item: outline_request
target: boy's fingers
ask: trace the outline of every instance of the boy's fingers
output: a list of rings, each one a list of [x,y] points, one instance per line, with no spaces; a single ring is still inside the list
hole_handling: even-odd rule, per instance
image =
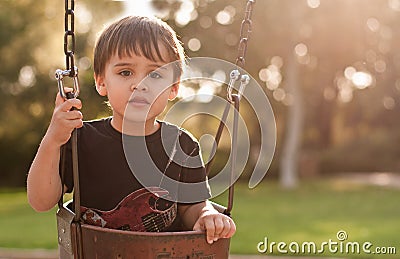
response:
[[[214,220],[212,218],[210,219],[205,220],[204,225],[206,229],[207,241],[210,245],[211,244],[214,242],[215,230]]]
[[[206,223],[210,221],[204,220],[198,220],[195,224],[193,228],[194,231],[202,231],[206,230],[206,237],[207,243],[212,244],[214,239],[214,224]]]
[[[236,226],[233,220],[229,218],[230,230],[225,236],[225,238],[229,238],[233,236],[236,231]]]
[[[236,227],[234,221],[229,217],[222,215],[218,216],[212,215],[207,215],[209,216],[201,217],[194,225],[193,230],[198,231],[202,231],[206,230],[206,239],[209,244],[211,244],[216,241],[220,238],[231,238],[236,231]]]
[[[71,110],[74,107],[79,110],[80,109],[82,108],[82,104],[80,100],[75,98],[73,99],[69,99],[65,101],[62,105],[62,111],[66,112]]]
[[[56,96],[55,105],[56,107],[62,104],[62,102],[63,104],[65,100],[64,99],[60,94],[59,91]]]
[[[199,221],[197,221],[194,226],[193,229],[195,231],[203,231],[204,229]]]
[[[83,117],[82,113],[81,112],[77,110],[72,110],[74,111],[70,111],[64,116],[66,116],[65,118],[69,120],[71,120],[82,119]]]
[[[81,120],[75,120],[71,121],[71,126],[74,128],[81,128],[83,125],[83,121]]]
[[[216,218],[214,219],[215,227],[215,236],[223,236],[221,235],[224,230],[224,223],[222,218]],[[215,239],[214,241],[216,241]]]
[[[222,221],[224,226],[223,227],[222,231],[220,232],[219,237],[224,238],[226,238],[228,234],[229,234],[231,230],[231,226],[230,219],[223,219]]]
[[[57,106],[65,102],[64,96],[63,98],[60,93],[61,92],[57,92],[56,99],[55,103],[56,105]],[[72,92],[73,90],[73,88],[65,87],[64,88],[64,93]]]

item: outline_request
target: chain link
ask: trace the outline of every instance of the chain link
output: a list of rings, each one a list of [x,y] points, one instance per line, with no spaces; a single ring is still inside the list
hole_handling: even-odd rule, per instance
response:
[[[252,31],[252,23],[251,16],[252,18],[253,7],[256,1],[257,0],[248,0],[247,3],[246,7],[245,16],[241,24],[240,35],[237,58],[236,59],[235,65],[240,67],[243,68],[245,64],[245,60],[248,44],[249,39]]]
[[[235,82],[240,80],[240,86],[238,92],[238,99],[240,100],[245,88],[250,81],[250,77],[245,74],[241,75],[239,68],[244,68],[245,63],[245,59],[248,45],[249,38],[252,31],[252,21],[251,19],[254,5],[257,0],[248,0],[246,5],[245,16],[241,24],[240,33],[240,38],[238,46],[238,52],[235,64],[237,69],[232,70],[230,74],[230,81],[228,85],[227,94],[227,98],[232,104],[233,100],[233,91]]]
[[[57,69],[55,73],[55,77],[58,83],[59,92],[61,96],[65,99],[76,98],[79,94],[78,69],[75,65],[74,55],[75,51],[75,40],[74,25],[75,21],[74,12],[74,7],[75,5],[74,0],[65,0],[65,9],[64,26],[65,30],[64,37],[64,52],[66,60],[66,70]],[[73,90],[74,91],[66,93],[64,90],[64,77],[68,77],[72,78]]]
[[[75,5],[74,0],[65,0],[65,18],[64,23],[65,23],[64,46],[64,51],[66,58],[66,70],[70,71],[70,76],[75,76],[75,71],[74,67],[75,61],[74,62],[75,44],[74,21],[75,17],[74,16],[74,7]]]

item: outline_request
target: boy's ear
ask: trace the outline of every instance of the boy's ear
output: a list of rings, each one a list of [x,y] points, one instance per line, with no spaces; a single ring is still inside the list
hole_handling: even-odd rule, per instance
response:
[[[168,99],[171,101],[175,99],[177,97],[179,88],[179,83],[176,83],[172,85],[170,91]]]
[[[107,94],[107,89],[105,85],[103,77],[98,75],[94,74],[95,83],[97,92],[102,96],[106,96]]]

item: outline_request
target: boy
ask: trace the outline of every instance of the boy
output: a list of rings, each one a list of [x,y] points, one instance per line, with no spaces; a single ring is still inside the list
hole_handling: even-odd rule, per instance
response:
[[[70,148],[70,137],[73,130],[78,127],[78,146],[81,199],[82,206],[99,210],[109,211],[128,195],[144,187],[137,179],[137,165],[132,165],[131,158],[125,157],[122,137],[126,136],[135,143],[144,138],[147,146],[148,157],[160,171],[170,178],[188,183],[204,183],[201,188],[196,188],[196,198],[190,199],[191,203],[179,203],[178,197],[177,216],[171,225],[167,225],[163,231],[176,230],[178,225],[188,229],[207,231],[207,243],[212,243],[220,238],[230,238],[237,229],[232,219],[217,212],[207,200],[210,196],[204,168],[200,159],[201,166],[185,166],[180,162],[175,162],[162,145],[162,141],[171,142],[167,137],[161,136],[161,129],[177,137],[178,150],[183,150],[187,157],[199,157],[199,145],[185,130],[155,119],[164,110],[168,102],[177,96],[184,57],[183,49],[173,30],[167,24],[156,18],[134,16],[124,18],[108,26],[99,37],[94,52],[94,75],[97,92],[103,96],[107,96],[112,110],[112,117],[84,123],[80,111],[82,105],[79,99],[65,100],[57,95],[52,119],[29,171],[27,182],[28,203],[37,211],[46,211],[55,206],[62,194],[60,168],[65,167],[63,192],[71,192],[73,188],[71,161],[67,156],[66,165],[60,165],[60,148],[65,144]],[[135,153],[143,158],[143,149]],[[133,158],[134,164],[141,161]],[[171,65],[163,66],[171,62],[175,62]],[[71,110],[74,106],[77,110]]]

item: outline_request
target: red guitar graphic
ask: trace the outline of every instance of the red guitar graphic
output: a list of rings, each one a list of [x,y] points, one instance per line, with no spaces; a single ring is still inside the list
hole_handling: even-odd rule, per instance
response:
[[[161,198],[167,196],[169,192],[158,187],[149,187],[140,189],[128,195],[113,209],[109,211],[104,211],[88,208],[81,206],[82,218],[85,223],[92,225],[115,229],[135,231],[146,232],[159,232],[171,225],[176,217],[177,211],[177,204]]]

